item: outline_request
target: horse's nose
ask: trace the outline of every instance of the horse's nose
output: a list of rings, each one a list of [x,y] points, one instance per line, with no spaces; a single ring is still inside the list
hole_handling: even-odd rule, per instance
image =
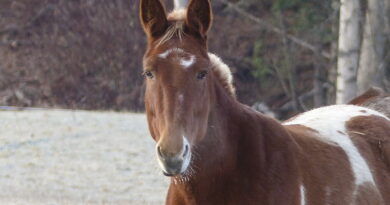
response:
[[[181,173],[184,161],[188,155],[189,153],[189,146],[185,145],[184,149],[181,153],[177,154],[165,152],[163,150],[160,146],[157,146],[157,152],[159,160],[161,164],[164,168],[163,170],[163,174],[167,176],[173,176],[177,175]]]
[[[173,157],[177,157],[177,154],[170,153],[166,152],[163,152],[161,147],[159,146],[157,146],[157,152],[159,157],[164,159]],[[183,150],[182,155],[181,157],[185,158],[188,155],[189,151],[189,146],[187,143],[184,148],[184,152]]]

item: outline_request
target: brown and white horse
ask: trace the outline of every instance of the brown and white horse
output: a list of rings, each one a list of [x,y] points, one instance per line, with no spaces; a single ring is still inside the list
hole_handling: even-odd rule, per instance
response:
[[[243,205],[252,204],[298,205],[307,204],[317,205],[328,204],[365,204],[369,205],[390,204],[390,148],[388,143],[390,139],[390,120],[378,112],[362,107],[351,105],[339,105],[324,107],[307,112],[283,123],[267,117],[238,102],[235,97],[235,93],[229,68],[215,55],[208,53],[207,44],[207,33],[213,19],[209,0],[191,0],[187,9],[175,10],[167,16],[163,4],[158,0],[140,0],[140,15],[142,24],[148,38],[148,46],[144,58],[144,73],[146,80],[145,104],[150,132],[156,143],[156,155],[163,173],[172,179],[167,198],[166,204],[210,204],[214,205],[237,204]]]
[[[370,108],[371,109],[375,110],[384,114],[389,118],[390,118],[390,95],[380,88],[374,87],[372,87],[365,92],[359,96],[350,101],[348,104],[357,105]]]

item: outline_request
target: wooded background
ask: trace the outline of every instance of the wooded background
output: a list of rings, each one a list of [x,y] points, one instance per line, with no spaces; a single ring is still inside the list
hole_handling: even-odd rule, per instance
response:
[[[212,0],[214,12],[214,24],[209,36],[210,51],[220,56],[233,70],[239,101],[259,109],[270,109],[281,119],[298,112],[327,104],[344,103],[373,85],[378,86],[390,92],[390,0],[326,0],[322,1],[290,0]],[[0,105],[71,108],[72,109],[101,109],[143,111],[143,97],[142,58],[145,48],[146,39],[138,20],[138,0],[0,0]],[[172,0],[165,0],[168,12],[172,7]]]

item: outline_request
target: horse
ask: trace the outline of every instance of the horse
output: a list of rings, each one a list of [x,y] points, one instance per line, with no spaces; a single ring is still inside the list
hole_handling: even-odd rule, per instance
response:
[[[191,0],[187,7],[176,6],[174,10],[168,14],[160,0],[140,0],[140,20],[147,37],[147,46],[143,61],[143,73],[146,85],[144,101],[149,131],[156,144],[155,150],[157,161],[163,174],[171,179],[166,199],[166,204],[173,205],[192,204],[209,205],[248,205],[252,204],[289,205],[323,204],[342,205],[351,204],[364,205],[390,204],[390,150],[384,143],[390,140],[390,119],[380,113],[370,109],[353,105],[336,105],[319,108],[298,115],[284,122],[280,122],[255,111],[237,100],[230,69],[219,57],[209,52],[207,40],[213,17],[210,0]]]
[[[348,104],[357,105],[367,107],[382,113],[386,115],[389,119],[390,117],[390,94],[386,93],[383,89],[376,87],[371,87],[365,92],[359,96],[351,100]]]

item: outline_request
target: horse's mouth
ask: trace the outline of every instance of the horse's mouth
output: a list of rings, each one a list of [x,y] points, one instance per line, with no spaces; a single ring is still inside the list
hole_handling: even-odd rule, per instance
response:
[[[177,175],[169,173],[168,173],[164,171],[162,171],[163,175],[169,177],[173,177]]]
[[[170,177],[180,176],[182,174],[186,172],[189,166],[191,159],[191,152],[189,152],[187,156],[185,158],[178,161],[172,161],[174,162],[167,160],[159,160],[159,163],[161,167],[163,175]]]

